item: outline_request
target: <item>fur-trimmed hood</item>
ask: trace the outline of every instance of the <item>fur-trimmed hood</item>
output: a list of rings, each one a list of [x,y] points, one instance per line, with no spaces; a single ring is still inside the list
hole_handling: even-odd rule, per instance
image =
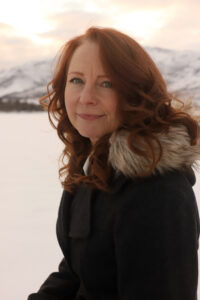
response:
[[[200,138],[196,145],[191,146],[190,139],[189,135],[185,126],[183,125],[175,125],[170,127],[168,133],[159,133],[157,136],[160,142],[163,152],[161,158],[152,173],[158,172],[162,174],[167,171],[174,170],[180,170],[184,169],[188,167],[197,167],[197,161],[200,160]],[[114,169],[117,173],[121,173],[128,177],[135,178],[139,177],[145,173],[149,171],[150,163],[145,158],[134,153],[130,149],[128,145],[128,133],[125,131],[120,131],[118,132],[114,132],[110,138],[109,161]]]

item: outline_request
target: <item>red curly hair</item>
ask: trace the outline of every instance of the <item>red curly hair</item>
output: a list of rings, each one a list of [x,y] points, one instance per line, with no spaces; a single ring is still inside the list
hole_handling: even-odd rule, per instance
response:
[[[191,139],[191,144],[195,144],[199,135],[199,128],[197,122],[186,113],[172,107],[171,103],[174,98],[167,90],[166,84],[160,72],[153,61],[145,50],[133,39],[127,35],[111,28],[101,28],[91,27],[84,34],[72,39],[65,44],[59,58],[53,79],[49,83],[47,87],[48,92],[46,96],[40,99],[40,103],[48,109],[48,113],[51,124],[56,128],[59,137],[65,145],[62,155],[62,166],[59,171],[60,176],[63,187],[70,192],[74,192],[81,182],[88,184],[93,187],[109,192],[110,190],[110,181],[112,177],[113,171],[108,161],[109,145],[109,138],[111,134],[108,134],[99,139],[93,147],[90,140],[80,135],[70,122],[66,110],[64,93],[67,80],[67,74],[70,62],[74,52],[85,40],[90,40],[98,44],[100,51],[100,57],[105,70],[111,79],[113,85],[119,97],[118,107],[122,115],[122,122],[121,127],[117,130],[126,129],[129,133],[128,141],[130,149],[136,153],[151,160],[151,164],[148,172],[142,175],[144,177],[150,175],[158,162],[162,154],[162,148],[156,134],[162,132],[167,132],[170,124],[182,124],[186,126]],[[90,153],[90,172],[88,176],[84,176],[83,169],[84,162]],[[131,142],[134,138],[143,147],[135,148]],[[126,104],[127,109],[123,111],[124,104]],[[52,117],[56,120],[56,124],[54,124]]]

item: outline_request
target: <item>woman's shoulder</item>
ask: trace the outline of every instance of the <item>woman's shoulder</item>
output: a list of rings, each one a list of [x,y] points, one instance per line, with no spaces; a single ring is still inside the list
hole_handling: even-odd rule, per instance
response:
[[[152,224],[161,224],[159,225],[167,224],[171,222],[177,223],[184,222],[185,218],[191,221],[191,223],[196,224],[197,231],[199,231],[199,214],[195,196],[193,191],[192,186],[187,177],[183,172],[172,171],[164,174],[164,175],[153,176],[150,178],[139,180],[136,182],[132,181],[127,182],[122,201],[121,201],[117,211],[115,224],[118,229],[124,226],[129,228],[133,228],[133,224],[141,224],[145,226],[152,226]]]
[[[192,174],[187,172],[174,171],[170,171],[163,174],[159,174],[143,179],[132,180],[130,179],[121,179],[123,183],[120,188],[120,184],[118,183],[119,188],[116,194],[118,197],[122,197],[124,201],[120,201],[120,206],[119,211],[130,209],[140,209],[147,210],[153,207],[156,209],[163,209],[163,207],[168,206],[174,207],[179,206],[188,206],[197,209],[196,199],[192,187],[194,180]]]
[[[116,189],[116,191],[123,190],[125,189],[134,191],[137,190],[144,191],[144,193],[147,189],[150,190],[154,190],[156,189],[158,191],[160,187],[167,189],[174,189],[178,190],[178,187],[182,189],[184,184],[185,189],[186,188],[191,189],[195,182],[195,177],[194,173],[192,169],[189,169],[184,171],[172,170],[161,173],[154,174],[150,176],[142,178],[138,177],[139,178],[131,178],[127,177],[122,174],[119,175],[114,182]]]

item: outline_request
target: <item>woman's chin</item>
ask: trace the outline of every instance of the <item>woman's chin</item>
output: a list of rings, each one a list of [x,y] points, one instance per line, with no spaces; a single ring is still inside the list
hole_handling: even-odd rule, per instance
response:
[[[90,139],[91,142],[93,143],[97,141],[101,136],[102,135],[98,135],[87,131],[79,131],[79,134],[84,137]]]

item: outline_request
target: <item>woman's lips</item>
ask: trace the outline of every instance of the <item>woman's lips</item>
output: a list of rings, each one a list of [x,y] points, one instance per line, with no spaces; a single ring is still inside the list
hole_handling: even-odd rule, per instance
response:
[[[90,121],[98,119],[104,116],[105,115],[100,115],[86,114],[78,114],[79,117],[85,120],[92,120]]]

